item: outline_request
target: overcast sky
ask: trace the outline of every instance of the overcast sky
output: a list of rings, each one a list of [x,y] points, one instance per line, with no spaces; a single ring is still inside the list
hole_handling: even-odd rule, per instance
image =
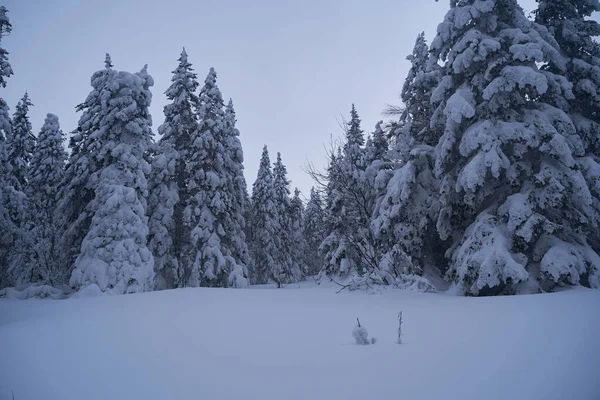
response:
[[[73,108],[85,99],[90,90],[90,75],[103,67],[104,53],[110,53],[116,69],[135,72],[147,64],[154,79],[152,111],[154,133],[163,121],[164,92],[168,87],[181,50],[184,45],[202,84],[211,65],[217,70],[219,86],[225,99],[233,98],[245,156],[246,177],[250,188],[256,176],[262,145],[268,145],[273,162],[277,151],[281,152],[293,187],[298,186],[306,196],[313,182],[302,170],[309,160],[322,167],[330,135],[341,136],[339,122],[355,102],[366,132],[371,132],[387,103],[398,103],[398,95],[409,67],[406,57],[411,51],[418,32],[425,31],[429,43],[449,7],[448,0],[341,0],[288,1],[284,0],[170,0],[166,1],[138,0],[4,0],[14,30],[1,44],[8,50],[14,73],[1,95],[9,104],[12,114],[19,99],[27,90],[34,105],[30,113],[34,131],[37,135],[47,112],[58,114],[64,133],[76,128],[79,116]],[[521,0],[526,11],[534,8],[534,0]]]

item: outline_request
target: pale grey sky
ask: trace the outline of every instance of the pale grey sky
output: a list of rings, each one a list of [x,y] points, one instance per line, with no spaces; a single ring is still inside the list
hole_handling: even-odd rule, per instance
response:
[[[7,49],[14,72],[1,96],[8,102],[12,113],[23,92],[28,91],[35,106],[31,111],[34,133],[38,133],[47,112],[59,115],[63,131],[69,132],[76,127],[79,116],[73,108],[89,94],[91,73],[103,68],[104,53],[110,53],[116,70],[138,71],[146,63],[154,79],[152,111],[155,132],[164,119],[162,110],[167,101],[164,95],[183,45],[202,83],[211,65],[218,72],[218,83],[225,99],[233,98],[245,156],[246,177],[250,188],[256,176],[262,145],[267,144],[274,162],[276,152],[280,151],[292,182],[292,190],[297,185],[306,196],[313,181],[302,171],[308,160],[320,167],[324,162],[324,148],[331,135],[340,136],[339,119],[349,113],[351,103],[355,103],[366,131],[371,133],[386,103],[398,103],[398,94],[409,67],[406,57],[411,51],[417,34],[424,30],[430,43],[449,6],[448,0],[437,3],[433,0],[312,0],[254,0],[171,0],[167,1],[145,0],[4,0],[14,29],[1,45]],[[535,8],[534,0],[521,0],[526,11]]]

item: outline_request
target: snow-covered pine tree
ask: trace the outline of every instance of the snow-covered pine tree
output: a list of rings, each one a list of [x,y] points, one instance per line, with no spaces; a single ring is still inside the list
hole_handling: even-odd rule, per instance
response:
[[[249,247],[251,258],[251,267],[250,274],[252,282],[256,284],[262,284],[267,283],[270,277],[270,271],[276,263],[278,249],[276,239],[280,232],[275,195],[272,169],[267,146],[264,145],[257,177],[253,185],[251,203],[251,216],[249,234]]]
[[[85,101],[76,107],[76,111],[83,111],[76,130],[72,132],[69,141],[70,154],[59,193],[56,214],[57,228],[60,233],[60,257],[59,264],[62,269],[61,275],[65,277],[64,283],[68,283],[76,259],[80,252],[83,239],[88,233],[93,215],[88,208],[95,195],[97,181],[91,180],[91,175],[99,170],[100,166],[92,154],[98,151],[96,137],[100,128],[100,123],[106,106],[104,96],[108,97],[110,93],[107,85],[117,73],[114,68],[110,57],[107,53],[104,62],[105,68],[94,73],[91,78],[92,89]]]
[[[292,230],[292,220],[290,198],[289,181],[287,178],[287,170],[281,159],[281,155],[278,151],[276,161],[273,168],[273,184],[275,197],[274,199],[276,210],[275,212],[278,223],[279,231],[275,239],[277,246],[277,251],[275,255],[275,264],[273,264],[270,273],[270,278],[277,283],[279,288],[283,284],[287,284],[295,282],[300,279],[301,273],[298,263],[294,260],[296,254],[293,247],[294,241]]]
[[[9,250],[13,241],[14,225],[10,216],[10,199],[12,191],[9,187],[8,178],[10,170],[7,160],[6,140],[11,134],[11,122],[8,106],[4,99],[0,98],[0,288],[8,286],[9,282],[7,271]],[[0,87],[6,87],[7,80],[13,73],[11,66],[8,59],[8,52],[1,45],[2,38],[11,32],[12,26],[7,15],[8,11],[4,6],[0,6]]]
[[[22,233],[19,238],[17,248],[13,252],[16,257],[12,259],[11,266],[14,284],[36,283],[47,284],[54,286],[64,281],[57,263],[59,259],[58,248],[59,237],[55,224],[57,196],[59,186],[63,180],[64,169],[67,156],[64,146],[64,135],[60,129],[58,117],[53,114],[47,114],[45,121],[38,136],[27,173],[27,186],[25,192],[28,200],[27,217],[22,225]]]
[[[9,167],[11,171],[9,180],[11,185],[18,191],[24,191],[27,184],[27,172],[32,155],[34,150],[36,139],[32,131],[32,126],[29,117],[29,107],[34,106],[30,100],[27,91],[17,104],[12,121],[12,130],[7,142],[7,151]]]
[[[566,61],[525,16],[516,0],[454,0],[433,42],[430,63],[444,63],[444,75],[431,98],[438,108],[435,115],[444,126],[444,133],[436,148],[436,173],[441,179],[440,197],[441,207],[437,222],[437,230],[441,238],[451,243],[446,255],[450,263],[446,278],[455,282],[460,291],[470,295],[489,295],[516,292],[521,284],[541,270],[542,279],[598,286],[598,269],[600,258],[587,244],[584,227],[597,223],[589,186],[575,159],[583,154],[582,141],[568,115],[555,106],[573,97],[570,83],[551,70],[566,72]]]
[[[305,248],[306,276],[313,276],[317,275],[323,266],[323,258],[318,249],[324,238],[324,221],[325,217],[324,210],[324,205],[320,193],[313,187],[311,190],[309,199],[304,210],[303,219],[303,233]]]
[[[216,83],[217,76],[215,70],[211,67],[199,96],[198,117],[198,130],[190,147],[190,161],[186,166],[189,177],[188,186],[190,197],[184,213],[184,220],[191,232],[191,260],[188,286],[206,286],[217,287],[246,286],[245,266],[238,263],[234,256],[239,250],[231,247],[227,236],[234,233],[225,228],[231,228],[230,222],[234,212],[242,212],[233,206],[234,200],[232,191],[234,178],[231,174],[239,172],[238,168],[233,166],[232,153],[228,142],[231,137],[227,130],[223,99]]]
[[[198,124],[195,112],[198,107],[198,98],[195,93],[198,87],[197,76],[192,67],[184,48],[180,55],[178,67],[174,70],[170,86],[165,93],[170,103],[164,107],[165,121],[158,129],[161,138],[155,148],[149,181],[150,191],[148,206],[150,235],[148,244],[155,258],[155,288],[162,289],[181,287],[186,285],[184,272],[189,261],[190,238],[188,228],[184,225],[183,212],[189,200],[187,184],[189,174],[185,167],[190,161],[190,151],[194,136],[198,128]]]
[[[145,67],[139,72],[134,74],[122,71],[112,74],[101,93],[102,100],[98,111],[96,123],[90,137],[93,141],[89,147],[90,164],[96,168],[91,172],[89,181],[93,183],[94,198],[86,208],[92,218],[90,227],[81,245],[81,252],[77,258],[69,284],[76,289],[97,285],[100,291],[120,294],[153,290],[153,256],[146,246],[148,233],[146,211],[147,181],[146,177],[150,169],[145,157],[152,141],[151,118],[148,110],[152,96],[149,88],[154,84]]]

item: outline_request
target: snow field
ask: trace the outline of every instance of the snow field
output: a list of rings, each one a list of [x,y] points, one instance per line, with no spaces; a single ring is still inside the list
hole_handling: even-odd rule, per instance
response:
[[[238,290],[218,289],[185,289],[129,295],[61,300],[0,300],[0,399],[9,399],[12,390],[17,400],[134,399],[376,399],[566,399],[595,400],[600,392],[600,342],[599,291],[580,289],[546,295],[489,298],[468,298],[390,290],[374,295],[358,292],[336,294],[333,287],[312,287],[306,283],[277,290],[269,286]],[[351,333],[358,317],[378,343],[370,346],[356,346]],[[403,310],[403,345],[397,345],[397,312]]]

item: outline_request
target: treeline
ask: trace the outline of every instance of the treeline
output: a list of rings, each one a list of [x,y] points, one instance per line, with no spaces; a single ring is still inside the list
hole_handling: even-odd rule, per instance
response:
[[[402,106],[388,108],[389,122],[379,122],[372,133],[365,136],[356,107],[352,106],[343,142],[330,148],[327,171],[310,171],[317,183],[305,205],[297,189],[292,196],[280,153],[273,164],[265,146],[250,197],[243,174],[243,155],[232,101],[225,105],[212,68],[201,87],[184,49],[166,94],[165,121],[158,129],[160,140],[153,142],[149,112],[151,79],[145,68],[137,73],[115,71],[108,55],[103,69],[92,76],[92,92],[77,108],[81,115],[77,128],[70,137],[67,157],[57,116],[49,114],[38,136],[33,136],[27,113],[32,104],[26,94],[19,103],[11,120],[5,101],[0,102],[0,286],[36,284],[75,290],[97,286],[103,292],[125,293],[190,286],[243,287],[251,283],[275,282],[280,286],[311,276],[332,280],[349,289],[382,285],[435,291],[432,279],[445,278],[459,294],[488,295],[541,292],[565,285],[600,286],[600,164],[600,48],[594,38],[600,34],[600,25],[588,17],[600,9],[598,0],[538,0],[538,8],[529,20],[515,0],[454,0],[431,45],[421,33],[408,60],[412,64],[401,93]],[[4,87],[11,72],[6,50],[0,49],[0,85]],[[11,30],[4,7],[0,17],[2,36]]]
[[[291,197],[285,167],[279,154],[272,169],[266,147],[250,203],[243,171],[243,154],[232,100],[225,104],[216,82],[216,72],[211,68],[201,88],[184,49],[166,95],[170,102],[164,109],[165,121],[158,129],[160,141],[153,142],[149,110],[153,80],[144,67],[139,73],[116,71],[108,54],[103,68],[91,77],[92,92],[77,108],[81,113],[77,129],[70,134],[68,157],[64,145],[65,138],[56,115],[48,114],[39,136],[33,136],[28,111],[32,104],[27,94],[21,99],[11,120],[5,103],[2,149],[2,286],[47,285],[69,291],[95,286],[102,292],[127,293],[182,287],[244,287],[252,283],[286,283],[298,281],[304,273],[300,243],[303,206],[298,190]],[[6,59],[4,80],[13,73]],[[11,30],[3,8],[5,31]]]

